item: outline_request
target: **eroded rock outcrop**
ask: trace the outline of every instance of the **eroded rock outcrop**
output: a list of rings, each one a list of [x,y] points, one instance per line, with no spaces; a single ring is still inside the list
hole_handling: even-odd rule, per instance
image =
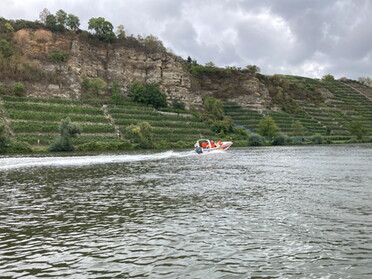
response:
[[[205,77],[197,79],[192,77],[184,67],[182,59],[175,55],[168,53],[148,53],[134,48],[130,48],[115,44],[109,44],[86,38],[80,34],[58,34],[45,30],[19,30],[13,37],[13,43],[23,56],[43,71],[52,74],[58,78],[39,82],[33,82],[27,83],[27,94],[31,96],[48,97],[55,97],[75,99],[80,98],[82,81],[85,76],[93,78],[99,77],[103,79],[109,84],[114,81],[118,82],[122,87],[122,93],[127,94],[128,87],[133,81],[159,83],[162,90],[166,95],[169,103],[176,99],[182,102],[189,108],[193,106],[200,107],[204,96],[213,96],[228,101],[234,101],[244,106],[256,109],[263,109],[270,101],[268,90],[257,78],[247,75],[233,76],[229,78]],[[56,63],[47,58],[52,51],[59,51],[69,54],[66,62]]]

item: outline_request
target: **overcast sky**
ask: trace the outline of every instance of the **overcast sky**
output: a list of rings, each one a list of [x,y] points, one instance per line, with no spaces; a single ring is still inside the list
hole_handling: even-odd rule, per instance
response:
[[[192,57],[201,65],[211,61],[219,67],[231,66],[244,67],[248,65],[256,65],[260,67],[263,74],[291,74],[319,78],[326,74],[333,74],[335,78],[346,77],[354,79],[361,77],[372,77],[372,0],[202,0],[21,0],[1,0],[0,16],[9,19],[17,19],[38,20],[40,12],[46,7],[53,14],[60,9],[80,17],[81,28],[86,30],[89,19],[93,17],[103,17],[116,27],[123,24],[127,34],[140,35],[144,36],[151,34],[159,38],[167,48],[183,58]]]

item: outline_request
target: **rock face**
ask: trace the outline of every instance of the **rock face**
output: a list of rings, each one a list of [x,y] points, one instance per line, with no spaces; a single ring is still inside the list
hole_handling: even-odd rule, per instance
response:
[[[222,79],[210,77],[199,79],[194,79],[184,67],[182,59],[175,55],[168,53],[149,53],[133,48],[89,40],[80,34],[56,34],[46,30],[24,30],[17,31],[13,37],[13,44],[26,59],[43,71],[56,77],[52,81],[34,82],[26,83],[28,96],[49,97],[56,97],[74,99],[80,98],[81,92],[81,84],[84,77],[101,78],[109,84],[114,81],[118,82],[122,87],[122,93],[127,94],[128,87],[133,81],[144,82],[158,82],[162,91],[166,94],[168,103],[175,99],[185,104],[186,108],[195,107],[201,107],[204,96],[213,96],[228,101],[234,101],[244,106],[257,109],[263,109],[270,101],[268,90],[259,80],[249,75]],[[47,58],[53,50],[69,54],[66,62],[56,63]]]

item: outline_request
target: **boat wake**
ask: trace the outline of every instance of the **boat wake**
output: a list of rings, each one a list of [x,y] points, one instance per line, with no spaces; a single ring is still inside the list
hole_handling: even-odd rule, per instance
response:
[[[0,158],[0,171],[32,167],[42,167],[46,166],[55,167],[83,166],[97,164],[120,163],[143,161],[150,161],[193,156],[197,154],[193,151],[186,151],[182,152],[166,151],[166,152],[146,154],[128,154],[112,155],[108,154],[91,156],[61,156],[57,157],[53,156],[43,157],[8,157]]]

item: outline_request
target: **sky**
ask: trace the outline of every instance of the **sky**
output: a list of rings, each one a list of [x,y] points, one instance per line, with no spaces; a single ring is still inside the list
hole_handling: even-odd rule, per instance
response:
[[[200,64],[212,62],[219,67],[235,66],[243,68],[250,64],[260,67],[262,74],[278,74],[297,75],[315,78],[320,78],[326,74],[331,74],[336,78],[346,77],[352,79],[363,77],[372,77],[372,0],[165,0],[1,0],[0,17],[15,19],[38,20],[40,12],[46,7],[53,15],[60,9],[80,17],[80,28],[86,30],[90,18],[103,17],[115,27],[123,25],[127,35],[142,36],[153,35],[162,41],[165,47],[185,59],[189,56]]]

